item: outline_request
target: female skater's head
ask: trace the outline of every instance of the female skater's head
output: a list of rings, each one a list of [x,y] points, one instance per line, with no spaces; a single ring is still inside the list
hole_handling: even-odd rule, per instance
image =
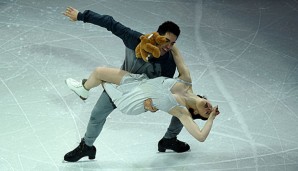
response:
[[[210,114],[212,110],[212,106],[210,102],[209,102],[205,96],[197,95],[199,98],[199,99],[196,105],[196,109],[189,108],[189,111],[192,116],[193,119],[199,119],[206,120],[208,119]]]

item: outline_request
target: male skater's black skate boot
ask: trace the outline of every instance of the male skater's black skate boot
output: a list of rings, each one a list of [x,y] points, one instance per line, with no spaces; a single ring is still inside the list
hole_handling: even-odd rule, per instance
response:
[[[165,152],[167,148],[168,149],[169,149],[179,153],[185,152],[189,150],[190,150],[190,146],[186,143],[178,140],[177,137],[175,137],[170,139],[164,138],[163,138],[159,141],[158,146],[158,151],[161,152]]]
[[[76,162],[82,158],[83,157],[88,156],[90,160],[91,159],[95,159],[96,151],[95,145],[91,147],[86,145],[84,140],[83,137],[79,145],[79,146],[72,151],[68,152],[64,157],[64,160],[70,162]]]

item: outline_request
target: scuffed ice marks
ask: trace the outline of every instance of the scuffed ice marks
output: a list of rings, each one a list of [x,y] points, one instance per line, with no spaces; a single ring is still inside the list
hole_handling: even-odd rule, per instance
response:
[[[298,167],[297,106],[298,97],[297,24],[297,2],[289,0],[281,1],[174,1],[169,0],[157,1],[123,1],[119,0],[107,1],[88,1],[32,0],[28,1],[10,0],[0,0],[0,131],[0,170],[99,170],[205,170],[263,170],[296,171]],[[90,98],[84,103],[65,86],[64,80],[69,77],[79,79],[86,78],[96,66],[110,66],[119,68],[123,61],[125,49],[121,40],[103,28],[82,22],[70,22],[61,13],[68,6],[74,6],[80,10],[91,9],[102,14],[108,14],[124,24],[143,33],[155,32],[157,25],[166,20],[176,21],[182,31],[177,44],[191,72],[195,93],[206,95],[213,104],[218,104],[222,114],[216,119],[209,137],[204,143],[198,143],[183,129],[178,138],[190,144],[192,151],[182,154],[169,153],[161,154],[157,153],[157,143],[168,127],[171,117],[161,112],[147,113],[137,116],[126,116],[115,110],[107,120],[103,132],[95,143],[98,153],[95,161],[70,164],[61,162],[65,153],[77,145],[84,135],[93,107],[97,101],[102,89],[98,88],[90,93]],[[202,129],[203,121],[198,121],[199,125]]]

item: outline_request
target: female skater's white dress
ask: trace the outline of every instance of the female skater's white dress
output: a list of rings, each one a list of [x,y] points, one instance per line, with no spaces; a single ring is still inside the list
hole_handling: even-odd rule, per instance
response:
[[[155,107],[162,111],[169,112],[173,107],[177,106],[181,106],[176,100],[171,91],[171,88],[178,82],[183,82],[182,80],[164,77],[158,77],[153,79],[149,79],[145,74],[139,75],[141,74],[126,74],[122,79],[120,85],[110,84],[112,83],[104,83],[103,86],[106,91],[107,92],[118,109],[125,114],[134,115],[140,114],[146,112],[144,108],[144,101],[149,98],[151,98]],[[191,83],[184,83],[187,84]]]

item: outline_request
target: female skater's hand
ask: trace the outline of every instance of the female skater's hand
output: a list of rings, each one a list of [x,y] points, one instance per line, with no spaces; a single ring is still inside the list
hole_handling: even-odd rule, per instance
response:
[[[68,17],[69,17],[70,20],[74,22],[75,21],[77,21],[77,17],[79,12],[78,10],[72,7],[67,7],[64,13],[63,14]]]
[[[213,117],[214,118],[221,113],[219,112],[218,107],[218,106],[216,106],[212,108],[212,112],[210,113],[209,117]]]

